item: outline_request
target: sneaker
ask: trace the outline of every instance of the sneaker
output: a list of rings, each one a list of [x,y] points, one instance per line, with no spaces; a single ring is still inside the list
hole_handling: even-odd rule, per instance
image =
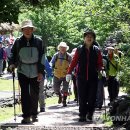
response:
[[[79,122],[86,122],[86,117],[82,116],[79,117]]]
[[[32,122],[38,122],[38,117],[36,116],[32,116]]]
[[[31,122],[30,117],[26,117],[28,118],[24,118],[21,122],[23,124],[30,124]]]
[[[40,112],[45,112],[45,108],[40,108]]]
[[[58,104],[62,103],[62,96],[60,96],[59,95]]]

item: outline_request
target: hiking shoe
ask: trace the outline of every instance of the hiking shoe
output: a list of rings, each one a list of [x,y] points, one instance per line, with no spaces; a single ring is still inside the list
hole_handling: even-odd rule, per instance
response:
[[[30,124],[31,122],[30,117],[26,117],[28,118],[24,118],[21,122],[23,124]]]
[[[92,121],[93,115],[93,114],[88,113],[87,117],[87,121]]]
[[[86,117],[82,116],[79,117],[79,122],[86,122]]]
[[[77,102],[78,102],[78,99],[75,98],[74,101]]]
[[[38,122],[38,117],[36,116],[32,116],[32,122]]]
[[[45,108],[40,108],[40,112],[45,112]]]
[[[58,104],[62,103],[62,96],[60,96],[59,95]]]
[[[63,107],[67,107],[66,101],[63,101]]]
[[[99,106],[98,109],[101,110],[102,108],[102,106]]]

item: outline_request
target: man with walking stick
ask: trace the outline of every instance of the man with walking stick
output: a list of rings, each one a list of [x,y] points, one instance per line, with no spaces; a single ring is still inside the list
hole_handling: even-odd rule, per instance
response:
[[[13,96],[14,104],[13,102],[14,108],[14,119],[16,122],[16,111],[15,102],[16,104],[15,95],[15,73],[13,68],[12,70],[13,82]]]
[[[31,20],[25,20],[27,21],[23,21],[21,25],[21,30],[23,34],[20,38],[17,38],[11,50],[11,54],[10,61],[11,64],[9,68],[12,70],[17,67],[18,77],[19,82],[21,89],[21,102],[23,115],[23,119],[21,122],[22,124],[26,124],[31,123],[31,118],[33,123],[38,121],[37,115],[38,113],[38,103],[39,87],[39,83],[43,78],[44,69],[44,65],[42,64],[44,59],[44,48],[43,41],[35,36],[34,36],[33,32],[34,32],[36,28],[33,25]]]

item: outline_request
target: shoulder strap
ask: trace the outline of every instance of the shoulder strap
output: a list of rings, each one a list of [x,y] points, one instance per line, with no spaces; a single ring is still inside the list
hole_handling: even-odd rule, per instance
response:
[[[93,47],[96,52],[97,56],[98,56],[99,51],[99,47],[95,45]]]
[[[34,36],[34,37],[36,44],[37,49],[40,50],[42,49],[43,51],[43,43],[41,46],[38,42],[38,40],[40,40],[38,37]],[[42,47],[42,48],[41,49],[41,47]]]
[[[67,51],[66,56],[66,60],[69,61],[69,53]]]
[[[59,53],[57,52],[55,56],[56,56],[55,61],[56,62],[58,58]]]
[[[116,71],[117,69],[117,68],[108,58],[109,63],[115,68]]]
[[[52,68],[55,68],[55,64],[58,58],[58,53],[59,55],[58,51],[55,55],[55,60],[53,65]]]
[[[82,46],[84,45],[79,45],[77,48],[77,50],[80,57],[80,55],[82,50]]]

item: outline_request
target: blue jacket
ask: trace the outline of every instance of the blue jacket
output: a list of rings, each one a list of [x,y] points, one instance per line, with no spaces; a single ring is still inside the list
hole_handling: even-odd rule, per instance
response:
[[[0,60],[4,59],[3,58],[4,52],[3,48],[0,48]]]
[[[46,77],[52,77],[52,69],[50,65],[46,56],[45,55],[45,59],[44,64],[46,73]]]

